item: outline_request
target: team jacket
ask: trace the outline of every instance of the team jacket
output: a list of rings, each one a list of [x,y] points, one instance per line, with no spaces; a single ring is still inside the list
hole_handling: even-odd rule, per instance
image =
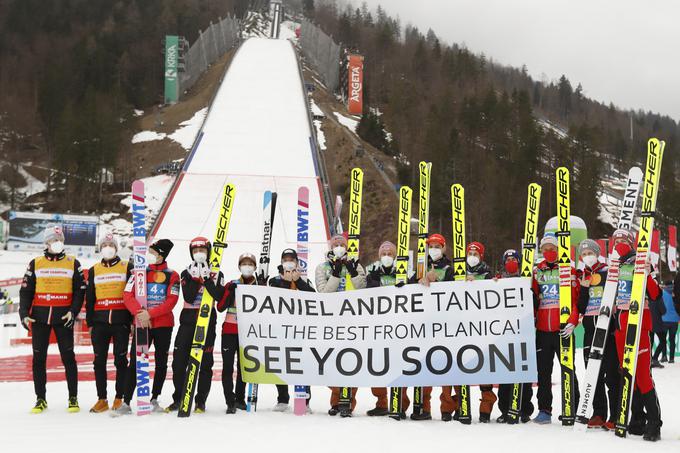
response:
[[[129,324],[133,318],[124,303],[124,292],[126,285],[130,278],[133,267],[131,262],[123,261],[118,256],[109,261],[103,260],[89,269],[86,293],[86,320],[89,327],[95,323],[116,324]]]
[[[452,262],[444,254],[438,261],[434,261],[428,256],[427,272],[434,270],[437,276],[437,282],[448,281],[454,281],[453,269]],[[419,279],[418,279],[416,274],[413,274],[409,280],[409,284],[414,283],[418,283]]]
[[[586,268],[577,272],[577,276],[578,280],[585,279],[590,281],[590,287],[585,287],[581,286],[579,292],[578,307],[579,313],[586,317],[597,317],[599,314],[603,293],[607,278],[608,268],[606,264],[597,261],[593,268]]]
[[[535,268],[533,274],[532,288],[534,295],[534,306],[536,317],[536,329],[545,332],[558,332],[560,328],[559,291],[559,271],[557,262],[553,263],[549,263],[544,259]],[[576,271],[572,265],[571,270],[571,315],[568,322],[576,326],[579,320],[579,315],[577,303],[579,295],[579,287],[576,277]]]
[[[318,292],[323,293],[341,292],[345,290],[346,286],[346,279],[350,277],[344,265],[341,272],[340,278],[336,277],[332,275],[333,268],[332,259],[332,253],[328,253],[326,261],[318,265],[315,272],[315,281]],[[357,276],[350,279],[355,289],[366,288],[366,274],[364,268],[357,262]]]
[[[627,323],[627,314],[631,300],[632,284],[636,255],[635,251],[631,251],[630,253],[621,258],[619,278],[616,300],[616,316],[617,328],[620,330],[626,327]],[[649,302],[656,303],[661,297],[661,290],[656,280],[652,277],[651,273],[647,275],[646,292],[647,297],[644,306],[644,311],[642,319],[641,328],[644,335],[652,329],[652,315],[649,308]]]
[[[380,261],[376,261],[367,267],[367,287],[370,288],[388,286],[394,286],[396,283],[396,266],[393,265],[389,268],[385,268]]]
[[[159,264],[154,264],[147,267],[147,309],[151,318],[152,328],[163,327],[174,327],[174,317],[172,311],[178,300],[180,289],[180,279],[178,274],[174,271],[168,268],[167,262]],[[128,310],[135,316],[142,308],[137,301],[135,295],[135,282],[133,273],[128,281],[125,289],[124,298],[124,302]]]
[[[22,320],[27,316],[44,323],[49,324],[60,325],[64,323],[61,318],[69,311],[75,316],[80,312],[83,304],[85,284],[81,265],[75,257],[62,254],[55,255],[45,252],[44,256],[37,257],[30,262],[24,276],[20,293],[20,306],[19,313]]]
[[[217,274],[211,272],[211,277],[205,281],[201,278],[194,278],[190,275],[189,271],[185,269],[181,275],[181,285],[184,302],[183,308],[180,315],[180,324],[195,325],[198,317],[198,312],[204,292],[207,290],[214,300],[213,307],[213,312],[211,316],[215,316],[214,312],[215,308],[221,301],[227,297],[227,292],[224,285],[224,276],[221,271]]]
[[[475,280],[479,280],[492,279],[493,277],[492,272],[488,265],[484,262],[480,262],[479,264],[474,267],[470,267],[466,262],[466,268],[467,276],[472,276]]]
[[[241,275],[238,279],[228,282],[225,286],[225,295],[217,304],[217,310],[220,312],[227,311],[222,327],[222,334],[238,334],[237,311],[235,304],[235,289],[237,285],[257,285],[259,280],[254,276],[250,277],[246,282]]]
[[[301,277],[296,281],[291,282],[287,281],[282,278],[281,274],[280,274],[269,279],[268,285],[272,287],[282,288],[287,289],[304,291],[309,292],[315,292],[315,291],[311,283],[308,279]]]

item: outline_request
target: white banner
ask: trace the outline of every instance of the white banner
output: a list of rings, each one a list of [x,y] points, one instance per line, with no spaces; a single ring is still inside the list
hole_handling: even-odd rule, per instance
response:
[[[363,387],[428,386],[472,384],[493,384],[537,381],[533,304],[530,279],[512,278],[497,281],[445,282],[432,284],[430,288],[418,284],[401,287],[383,287],[328,294],[303,292],[249,285],[238,285],[236,293],[240,348],[243,380],[247,382]]]

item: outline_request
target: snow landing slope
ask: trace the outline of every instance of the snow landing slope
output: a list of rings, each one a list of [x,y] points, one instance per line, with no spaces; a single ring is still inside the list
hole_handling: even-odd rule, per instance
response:
[[[279,254],[284,248],[297,246],[296,209],[298,187],[305,184],[310,190],[310,266],[316,266],[324,257],[328,233],[321,200],[320,185],[315,167],[314,146],[307,102],[294,48],[290,41],[259,38],[250,38],[238,50],[217,93],[195,145],[186,162],[175,190],[159,217],[153,236],[157,238],[169,238],[176,244],[168,260],[173,269],[182,269],[189,260],[187,243],[198,234],[212,239],[221,189],[228,181],[236,185],[236,197],[228,239],[229,247],[225,252],[222,268],[228,278],[237,275],[237,256],[246,251],[258,255],[260,250],[263,193],[268,189],[279,193],[272,245],[272,261],[277,264]]]

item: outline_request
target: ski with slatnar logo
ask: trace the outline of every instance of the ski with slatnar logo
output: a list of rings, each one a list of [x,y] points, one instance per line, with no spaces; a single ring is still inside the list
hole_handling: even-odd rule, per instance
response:
[[[306,278],[308,269],[308,258],[309,252],[308,248],[309,236],[309,189],[303,186],[298,189],[297,212],[297,240],[298,268],[302,278]],[[307,402],[309,387],[302,385],[294,385],[294,414],[300,416],[304,415],[307,411]]]
[[[347,259],[358,261],[359,257],[359,252],[361,221],[362,198],[363,178],[363,171],[359,168],[353,168],[351,172],[350,192],[348,240]],[[351,408],[352,394],[352,387],[341,387],[338,408],[341,417],[351,417],[352,412]],[[353,290],[354,288],[349,274],[346,274],[343,280],[345,290]]]
[[[265,191],[263,199],[263,224],[261,250],[259,261],[258,284],[266,284],[269,273],[268,272],[270,261],[271,243],[275,216],[277,197],[277,192]],[[257,383],[249,383],[246,405],[247,412],[255,412],[257,408],[258,394],[259,387]]]
[[[427,270],[428,249],[427,238],[429,231],[429,211],[431,163],[420,162],[419,167],[419,218],[416,275],[419,281],[423,278]],[[422,413],[423,405],[423,387],[418,386],[413,389],[414,402],[413,407],[413,414],[418,415]]]
[[[185,381],[178,411],[178,417],[189,417],[191,413],[191,407],[195,392],[195,386],[200,370],[205,344],[210,318],[213,308],[214,300],[208,291],[203,290],[199,311],[196,323]],[[235,193],[235,188],[233,184],[226,184],[222,192],[221,203],[217,221],[216,230],[210,253],[209,261],[211,275],[219,275],[223,252],[227,246],[226,239],[231,217]]]
[[[406,284],[408,281],[408,258],[410,235],[410,226],[412,195],[412,190],[406,186],[401,186],[399,193],[398,241],[397,246],[396,273],[396,284]],[[403,387],[399,386],[395,386],[390,389],[390,417],[397,420],[405,419],[405,415],[403,409]]]
[[[539,213],[542,187],[535,183],[531,183],[528,188],[527,206],[524,235],[522,241],[522,261],[521,265],[520,276],[524,278],[532,278],[535,252],[536,248]],[[519,383],[514,383],[512,390],[510,405],[508,411],[508,424],[515,424],[519,423],[522,404],[522,389],[523,385]]]
[[[146,271],[147,265],[146,222],[145,188],[143,180],[135,180],[132,185],[133,247],[135,297],[141,308],[146,311],[147,305],[147,275]],[[150,402],[151,394],[149,363],[149,329],[140,325],[137,320],[135,328],[136,348],[136,398],[137,402],[136,415],[150,415],[152,407]]]
[[[618,286],[620,262],[618,254],[614,250],[610,256],[607,277],[601,300],[591,347],[588,356],[585,379],[581,388],[579,404],[576,420],[578,422],[575,426],[580,430],[586,430],[588,422],[593,414],[593,403],[595,391],[598,382],[607,339],[610,334],[609,328]],[[617,228],[631,230],[636,207],[643,176],[642,171],[639,167],[632,167],[629,172]]]
[[[629,412],[632,401],[639,348],[640,336],[646,297],[647,272],[646,267],[649,261],[649,251],[654,225],[654,220],[665,142],[653,138],[648,141],[648,150],[641,210],[641,217],[636,250],[636,254],[627,325],[625,329],[625,343],[623,352],[619,414],[616,423],[615,434],[620,437],[626,437],[628,429]]]
[[[466,261],[465,213],[464,192],[463,186],[459,184],[453,184],[451,187],[452,209],[453,239],[453,268],[455,281],[465,281],[467,276]],[[457,386],[460,392],[459,399],[459,405],[457,413],[457,420],[463,424],[471,424],[472,420],[470,410],[470,385]]]
[[[572,313],[572,279],[570,213],[570,179],[569,170],[565,167],[561,167],[556,170],[556,181],[558,229],[557,233],[558,247],[559,291],[560,323],[560,331],[565,328]],[[573,334],[565,338],[560,335],[560,354],[562,402],[562,426],[573,426],[575,419],[575,384],[574,361],[574,338]]]

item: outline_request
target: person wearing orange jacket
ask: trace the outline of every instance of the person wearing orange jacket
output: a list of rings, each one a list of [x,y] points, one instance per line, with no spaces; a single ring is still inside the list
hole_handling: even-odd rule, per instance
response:
[[[632,435],[643,435],[643,439],[649,441],[660,441],[660,429],[662,425],[659,402],[651,372],[651,344],[649,332],[652,328],[650,305],[654,304],[663,303],[661,289],[652,275],[651,265],[647,263],[647,269],[646,296],[641,319],[637,363],[635,373],[635,386],[632,399],[628,431]],[[623,229],[617,229],[613,234],[610,240],[614,245],[614,253],[618,254],[620,258],[619,284],[617,290],[615,318],[617,328],[615,334],[619,363],[622,365],[624,347],[626,342],[626,335],[636,257],[636,252],[634,248],[635,236],[633,232]],[[609,424],[608,429],[614,429],[615,425]]]
[[[19,314],[23,327],[31,330],[33,355],[32,366],[34,387],[37,398],[36,403],[31,412],[38,414],[47,409],[46,394],[47,373],[46,368],[47,354],[51,331],[55,334],[66,376],[69,396],[68,405],[68,412],[79,412],[77,396],[78,388],[78,373],[74,350],[74,339],[73,324],[82,307],[85,287],[81,265],[75,257],[65,254],[64,249],[65,236],[60,225],[47,228],[44,234],[44,254],[32,260],[25,273],[20,291],[20,301]]]
[[[559,360],[560,346],[560,338],[570,338],[579,321],[579,314],[577,305],[579,294],[579,287],[575,268],[571,266],[571,316],[564,328],[560,330],[559,270],[558,263],[558,240],[554,233],[546,233],[540,242],[540,251],[544,258],[535,268],[533,274],[532,288],[534,295],[534,305],[536,317],[536,337],[538,380],[538,388],[537,393],[539,414],[534,418],[534,422],[540,424],[549,424],[552,420],[552,380],[553,362],[556,355]],[[578,382],[575,378],[575,401],[579,400]]]
[[[174,244],[170,240],[161,239],[149,246],[147,258],[147,309],[142,309],[135,297],[135,280],[133,274],[129,279],[125,289],[124,298],[125,305],[139,323],[143,326],[149,327],[149,346],[154,345],[155,368],[151,399],[152,409],[155,413],[163,411],[158,402],[167,373],[168,353],[171,343],[172,332],[174,325],[173,309],[178,302],[180,290],[180,278],[177,272],[169,268],[166,260]],[[136,339],[134,334],[130,350],[131,359],[129,365],[123,404],[114,412],[119,415],[131,414],[130,404],[136,385]]]

